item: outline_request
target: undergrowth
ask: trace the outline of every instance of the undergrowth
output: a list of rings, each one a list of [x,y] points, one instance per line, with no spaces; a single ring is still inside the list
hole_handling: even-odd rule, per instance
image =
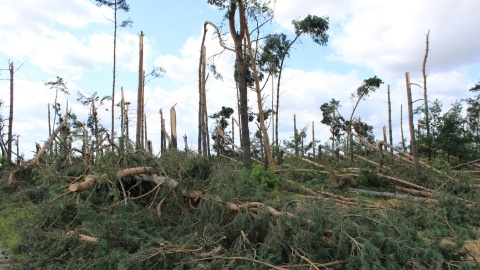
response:
[[[476,263],[466,260],[468,253],[462,248],[465,241],[478,238],[473,229],[479,226],[478,194],[468,177],[458,182],[425,174],[427,180],[422,184],[435,189],[438,206],[403,201],[392,207],[373,208],[361,203],[341,208],[334,200],[319,196],[301,196],[301,190],[286,188],[289,180],[318,192],[325,191],[351,196],[347,191],[337,190],[330,184],[332,175],[309,165],[302,164],[300,169],[276,173],[271,170],[264,170],[262,165],[255,165],[251,171],[244,170],[239,163],[225,159],[212,160],[179,152],[170,151],[159,159],[140,154],[121,157],[112,155],[100,159],[89,168],[82,162],[63,164],[61,168],[54,164],[19,173],[14,185],[7,185],[8,172],[4,173],[0,185],[0,234],[2,245],[8,248],[18,269],[270,269],[269,264],[294,269],[310,269],[310,263],[332,263],[330,269],[478,269]],[[154,174],[164,175],[179,182],[178,187],[157,186],[153,183],[138,181],[132,176],[120,180],[113,176],[118,169],[138,166],[154,167]],[[354,187],[391,191],[391,183],[366,165],[352,181]],[[68,183],[88,170],[93,174],[105,175],[92,188],[77,194],[65,194]],[[469,207],[457,199],[458,194],[476,203]],[[80,235],[95,237],[99,242],[82,241]],[[332,163],[325,170],[342,167]],[[194,190],[200,195],[196,197],[187,195]]]

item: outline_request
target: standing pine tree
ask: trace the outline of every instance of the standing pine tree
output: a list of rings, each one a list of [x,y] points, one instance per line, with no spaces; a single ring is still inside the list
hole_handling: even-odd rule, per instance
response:
[[[126,1],[127,0],[96,0],[98,6],[102,6],[104,5],[112,9],[114,13],[113,19],[108,19],[114,24],[113,55],[113,80],[112,84],[111,107],[111,126],[112,124],[111,133],[114,138],[114,116],[115,98],[116,76],[116,52],[117,30],[119,27],[124,28],[128,26],[131,26],[133,22],[129,19],[122,21],[119,25],[118,18],[118,11],[129,12],[130,8]]]

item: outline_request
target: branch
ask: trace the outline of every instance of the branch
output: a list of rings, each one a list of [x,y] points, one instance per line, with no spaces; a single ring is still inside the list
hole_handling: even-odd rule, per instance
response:
[[[205,31],[206,33],[206,26],[209,25],[210,25],[215,28],[215,32],[216,31],[220,46],[226,50],[228,50],[234,52],[235,52],[235,50],[226,46],[221,38],[220,33],[220,32],[217,26],[211,22],[207,20],[204,25]]]

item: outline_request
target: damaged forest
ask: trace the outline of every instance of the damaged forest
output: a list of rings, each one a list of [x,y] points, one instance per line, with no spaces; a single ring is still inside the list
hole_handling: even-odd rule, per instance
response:
[[[411,84],[409,71],[398,75],[405,79],[404,129],[400,138],[393,138],[390,102],[390,86],[376,75],[365,79],[352,95],[355,105],[350,115],[340,115],[338,99],[318,105],[321,122],[297,129],[296,117],[290,139],[279,139],[279,117],[292,117],[281,115],[282,93],[282,73],[291,49],[300,37],[313,40],[319,47],[328,46],[329,18],[312,15],[292,21],[296,35],[266,34],[259,30],[274,17],[268,1],[258,0],[207,1],[225,15],[222,26],[206,20],[198,60],[198,115],[189,116],[198,118],[198,143],[190,146],[183,130],[177,130],[175,104],[170,108],[159,108],[161,131],[148,131],[144,89],[147,81],[162,76],[163,67],[146,73],[143,64],[143,31],[139,36],[138,95],[134,117],[129,110],[129,103],[115,84],[116,70],[113,66],[112,96],[79,96],[79,100],[89,111],[88,119],[79,119],[68,104],[60,104],[56,97],[49,106],[49,134],[37,134],[41,143],[32,159],[24,161],[19,153],[19,139],[14,133],[14,63],[9,65],[10,95],[8,117],[3,116],[1,129],[0,230],[0,247],[9,259],[0,258],[0,269],[370,269],[480,269],[480,83],[464,90],[474,93],[475,97],[459,101],[444,111],[439,101],[429,100],[426,68],[429,49],[429,30],[425,36],[425,55],[422,63],[423,85]],[[222,71],[215,68],[214,56],[207,56],[206,36],[215,38],[223,49],[222,53],[234,56],[237,108],[224,107],[218,112],[208,112],[207,84],[208,78],[219,79]],[[355,112],[357,107],[369,103],[368,96],[381,88],[387,89],[389,122],[384,125],[382,138],[375,138],[373,127]],[[128,12],[129,7],[125,0],[97,0],[97,5],[104,5],[115,10],[113,53],[114,63],[116,58],[116,30],[132,22],[116,20],[117,12]],[[98,116],[99,107],[111,106],[111,128],[101,125]],[[58,78],[45,84],[57,93],[68,93],[67,81]],[[411,87],[420,87],[425,95],[422,104],[411,100]],[[155,154],[149,135],[161,133],[160,152]],[[329,140],[321,144],[315,136],[315,132],[329,133]],[[116,131],[114,121],[120,121],[120,129]]]

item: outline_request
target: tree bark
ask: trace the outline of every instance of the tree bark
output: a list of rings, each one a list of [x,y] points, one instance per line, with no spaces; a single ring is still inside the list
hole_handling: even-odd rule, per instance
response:
[[[13,130],[13,119],[14,103],[13,105],[14,99],[14,66],[13,61],[10,65],[9,69],[10,73],[10,102],[9,119],[8,138],[8,142],[7,161],[11,163],[12,152]]]
[[[252,164],[250,146],[248,110],[248,89],[247,85],[243,46],[243,40],[246,30],[245,21],[246,23],[245,14],[245,10],[243,4],[243,0],[239,0],[237,1],[232,1],[228,12],[229,26],[231,35],[235,45],[236,63],[237,76],[239,95],[241,131],[241,144],[243,152],[244,165],[249,171],[252,167]],[[237,9],[238,4],[240,30],[238,33],[235,25],[235,16]]]
[[[139,150],[143,148],[141,142],[142,133],[143,105],[143,100],[142,102],[143,96],[143,39],[144,35],[142,30],[140,34],[139,49],[139,70],[138,85],[137,108],[137,119],[136,142],[136,149]]]
[[[416,180],[419,180],[420,176],[420,165],[415,134],[413,119],[412,98],[411,93],[410,80],[410,76],[408,71],[405,75],[406,77],[407,96],[408,102],[408,108],[409,122],[410,134],[411,148],[414,161],[414,167]]]
[[[62,122],[53,132],[53,133],[44,145],[38,152],[34,158],[28,163],[33,164],[38,164],[39,160],[42,156],[46,150],[50,146],[54,139],[61,130],[62,129],[66,126],[67,123],[66,122]]]
[[[392,128],[391,111],[391,107],[390,90],[390,85],[388,85],[388,92],[387,90],[388,98],[388,117],[389,135],[389,141],[390,145],[393,145]],[[393,149],[390,149],[390,152],[392,156],[393,154]]]
[[[425,119],[427,138],[427,148],[428,160],[431,160],[431,138],[430,133],[429,112],[428,100],[427,89],[427,85],[426,64],[429,51],[429,35],[430,31],[429,29],[426,35],[426,48],[422,69],[423,79],[424,101],[425,115]]]
[[[86,190],[92,186],[98,181],[99,177],[98,175],[86,175],[84,181],[79,183],[75,183],[68,186],[70,187],[68,188],[70,192],[80,192]],[[146,173],[154,169],[151,167],[137,167],[135,168],[131,168],[119,170],[117,173],[117,178],[122,178],[127,176],[141,174]],[[107,175],[102,175],[105,176]]]
[[[176,115],[175,104],[170,110],[170,116],[171,134],[171,139],[172,143],[171,147],[174,149],[177,149],[177,138],[176,119]]]
[[[113,75],[112,90],[112,94],[111,115],[111,123],[112,127],[111,130],[111,134],[114,141],[115,136],[114,133],[114,113],[115,97],[116,77],[116,48],[117,28],[118,28],[117,21],[117,0],[115,0],[114,5],[114,42],[113,63]],[[112,152],[114,149],[114,145],[112,145]]]
[[[246,33],[248,49],[252,66],[253,73],[255,81],[255,85],[257,97],[257,103],[259,114],[260,126],[263,136],[265,155],[266,153],[267,166],[274,170],[275,166],[272,153],[270,144],[269,135],[265,125],[263,106],[261,91],[258,74],[257,75],[256,61],[255,57],[253,53],[251,41],[247,22],[244,16],[245,24],[245,33]]]

